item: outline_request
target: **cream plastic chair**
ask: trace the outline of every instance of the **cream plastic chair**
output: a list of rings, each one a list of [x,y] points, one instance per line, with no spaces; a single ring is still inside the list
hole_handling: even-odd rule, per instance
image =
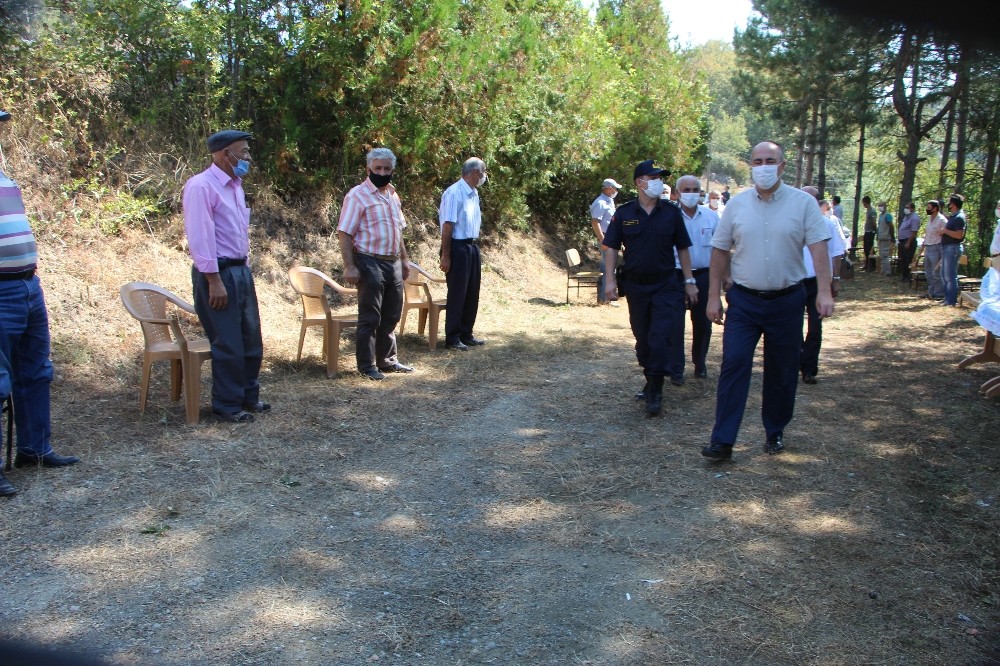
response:
[[[597,290],[602,271],[580,271],[579,267],[582,263],[577,248],[566,249],[567,271],[566,303],[570,303],[570,289],[575,286],[579,298],[580,287],[584,287],[588,288],[592,287]]]
[[[120,288],[121,301],[129,314],[139,321],[143,332],[145,343],[139,401],[140,412],[145,412],[152,362],[168,359],[171,365],[171,400],[180,400],[182,385],[184,390],[187,423],[198,423],[201,388],[201,367],[204,361],[212,359],[209,341],[203,338],[187,340],[180,328],[176,315],[169,317],[167,311],[167,303],[190,314],[196,314],[192,306],[169,291],[156,285],[142,282],[130,282]]]
[[[400,320],[400,336],[404,331],[408,312],[413,309],[418,310],[418,333],[423,335],[429,319],[428,340],[428,347],[431,351],[436,349],[441,311],[447,308],[447,299],[434,299],[429,284],[434,283],[446,283],[446,279],[435,277],[418,265],[412,262],[408,262],[411,270],[410,276],[404,283],[404,303]]]
[[[324,334],[323,353],[327,361],[327,375],[331,378],[337,377],[339,361],[339,345],[341,334],[345,328],[358,325],[357,314],[334,314],[324,292],[324,285],[328,286],[338,293],[345,296],[356,296],[358,290],[342,286],[323,273],[315,269],[301,266],[296,266],[289,269],[288,273],[292,286],[301,299],[303,310],[298,349],[296,360],[301,360],[302,351],[307,328],[314,326],[322,326]]]

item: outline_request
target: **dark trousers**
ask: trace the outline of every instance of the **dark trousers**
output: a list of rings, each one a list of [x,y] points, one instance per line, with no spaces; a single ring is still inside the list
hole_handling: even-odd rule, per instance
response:
[[[195,309],[209,341],[212,354],[212,406],[214,411],[224,413],[236,413],[246,406],[255,405],[259,398],[259,379],[263,350],[258,304],[253,277],[248,266],[226,267],[218,272],[228,295],[227,307],[219,311],[209,306],[208,282],[203,273],[192,267],[192,277]]]
[[[706,359],[712,332],[712,324],[706,316],[709,274],[708,269],[694,273],[698,293],[698,302],[689,308],[692,331],[691,359],[696,372],[706,370]],[[685,318],[682,313],[677,319],[671,339],[671,360],[669,373],[671,377],[678,378],[683,377],[685,362],[684,340],[685,334]]]
[[[822,339],[822,321],[816,307],[816,298],[818,291],[817,279],[813,277],[803,280],[806,290],[807,333],[802,343],[799,364],[799,368],[802,374],[818,375],[818,363]]]
[[[730,445],[735,444],[746,406],[755,351],[760,338],[764,337],[763,387],[762,394],[762,420],[768,439],[781,433],[793,416],[798,377],[798,360],[802,343],[802,316],[806,295],[804,287],[777,299],[766,300],[734,288],[727,291],[726,297],[728,306],[723,334],[723,359],[717,390],[716,418],[710,441]]]
[[[478,312],[481,281],[481,261],[480,248],[474,243],[453,240],[451,244],[451,265],[446,277],[448,289],[445,330],[446,344],[454,344],[458,342],[471,339]]]
[[[669,374],[671,339],[678,319],[683,317],[683,294],[679,287],[679,282],[672,271],[666,279],[650,285],[640,285],[625,279],[625,291],[628,303],[630,324],[636,342],[635,347],[637,360],[647,378],[661,378]]]
[[[865,260],[865,270],[868,270],[868,259],[871,255],[874,247],[875,232],[865,232],[863,238],[863,245]]]
[[[910,243],[909,239],[905,240],[900,239],[898,243],[898,265],[900,269],[902,281],[907,282],[911,281],[911,270],[910,265],[914,256],[916,248],[916,241],[914,240],[910,248],[905,247]]]
[[[355,262],[359,271],[358,292],[358,323],[356,335],[356,357],[358,370],[362,372],[372,368],[390,366],[397,362],[397,346],[394,330],[400,319],[403,303],[403,285],[401,260],[387,261],[365,255],[355,254]]]

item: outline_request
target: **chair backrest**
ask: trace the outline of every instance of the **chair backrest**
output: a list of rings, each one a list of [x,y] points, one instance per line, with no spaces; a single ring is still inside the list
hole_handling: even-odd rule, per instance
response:
[[[167,290],[154,284],[142,282],[131,282],[121,286],[120,295],[125,309],[140,322],[147,347],[153,343],[173,341],[168,318],[166,305],[169,303],[187,312],[195,314],[192,306]]]
[[[968,263],[968,256],[964,254],[961,254],[958,260],[958,265],[961,266],[966,266]]]
[[[582,263],[577,249],[572,248],[566,250],[566,257],[568,265],[568,270],[572,271]]]
[[[404,299],[407,304],[417,304],[425,302],[425,293],[426,282],[422,279],[414,280],[412,276],[403,284],[404,290]]]
[[[308,319],[313,319],[327,316],[330,312],[330,306],[324,291],[324,285],[329,286],[337,292],[345,296],[353,296],[357,295],[357,290],[342,286],[323,273],[315,269],[301,266],[294,266],[287,272],[294,290],[300,295],[303,307],[303,316]]]

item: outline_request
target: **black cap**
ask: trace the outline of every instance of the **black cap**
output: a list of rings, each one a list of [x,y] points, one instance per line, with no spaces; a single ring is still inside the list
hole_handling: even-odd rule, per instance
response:
[[[9,113],[4,110],[0,110],[0,122],[7,121],[11,120],[11,114]]]
[[[635,168],[633,178],[637,179],[644,176],[658,176],[656,175],[670,176],[670,171],[658,167],[654,164],[654,160],[650,159],[639,163]]]
[[[243,131],[230,129],[220,131],[213,134],[207,139],[207,144],[209,152],[213,153],[224,149],[238,141],[245,140],[249,140],[253,138],[251,134]]]

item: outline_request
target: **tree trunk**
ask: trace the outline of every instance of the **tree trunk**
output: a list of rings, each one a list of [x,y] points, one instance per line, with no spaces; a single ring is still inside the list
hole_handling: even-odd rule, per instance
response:
[[[817,186],[820,192],[821,197],[825,197],[825,191],[826,187],[825,183],[826,175],[825,170],[828,136],[828,101],[824,99],[820,101],[820,128],[818,136],[817,152],[818,162],[818,169]]]
[[[866,123],[862,120],[859,131],[859,150],[857,163],[853,218],[852,221],[852,239],[851,256],[852,260],[857,258],[856,250],[858,246],[859,228],[859,218],[861,206],[863,173],[864,167],[864,155],[866,140]]]

